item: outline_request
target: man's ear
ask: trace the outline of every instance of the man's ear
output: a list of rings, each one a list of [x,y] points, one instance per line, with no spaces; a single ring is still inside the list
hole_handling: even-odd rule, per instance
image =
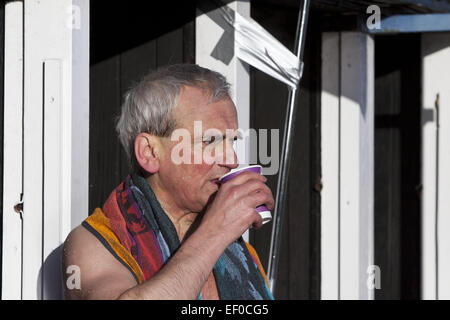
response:
[[[137,160],[141,167],[146,171],[150,173],[154,173],[158,172],[160,167],[159,156],[160,155],[159,150],[160,145],[157,140],[157,137],[150,135],[146,133],[140,133],[136,138],[134,142],[134,146],[135,154]]]

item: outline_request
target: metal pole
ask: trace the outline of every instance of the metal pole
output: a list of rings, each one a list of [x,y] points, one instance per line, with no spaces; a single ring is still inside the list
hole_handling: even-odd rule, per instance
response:
[[[297,88],[289,90],[288,101],[288,109],[286,114],[281,157],[275,205],[273,222],[270,249],[268,268],[268,278],[270,289],[274,293],[276,282],[276,278],[279,256],[279,251],[281,239],[282,215],[284,213],[286,205],[286,195],[287,179],[291,157],[292,139],[292,135],[294,131],[294,127],[297,99],[297,92],[301,78],[301,73]],[[299,16],[297,26],[295,42],[295,52],[301,64],[302,61],[309,6],[309,0],[303,0],[300,5]],[[300,68],[304,67],[300,64]]]
[[[440,113],[439,106],[439,92],[436,96],[435,104],[436,116],[436,167],[435,172],[436,170],[435,187],[436,188],[435,195],[435,255],[435,299],[439,301],[439,232],[439,172],[439,134],[440,126],[439,111]]]

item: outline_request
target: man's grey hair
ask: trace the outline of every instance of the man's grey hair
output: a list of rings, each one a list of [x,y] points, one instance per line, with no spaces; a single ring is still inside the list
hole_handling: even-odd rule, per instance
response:
[[[213,102],[230,98],[230,85],[224,76],[219,73],[199,66],[194,64],[177,64],[164,67],[151,72],[144,77],[135,85],[126,92],[120,115],[117,122],[116,127],[120,141],[127,155],[130,168],[132,172],[138,172],[141,168],[135,157],[134,146],[134,141],[138,134],[144,132],[161,137],[169,137],[177,125],[173,116],[172,111],[177,104],[180,91],[183,86],[189,86],[204,89],[211,97],[210,102]]]

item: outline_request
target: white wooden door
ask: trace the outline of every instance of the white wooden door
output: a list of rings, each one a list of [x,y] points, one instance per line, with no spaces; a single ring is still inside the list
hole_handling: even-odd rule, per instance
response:
[[[7,2],[6,12],[8,21],[5,30],[8,41],[6,48],[7,67],[5,71],[5,112],[7,123],[4,150],[6,157],[4,164],[4,190],[9,190],[5,194],[4,215],[2,295],[3,299],[61,299],[60,247],[71,229],[77,226],[88,213],[88,149],[89,107],[88,103],[89,89],[89,0],[29,0]],[[10,208],[21,198],[24,212],[20,215]]]

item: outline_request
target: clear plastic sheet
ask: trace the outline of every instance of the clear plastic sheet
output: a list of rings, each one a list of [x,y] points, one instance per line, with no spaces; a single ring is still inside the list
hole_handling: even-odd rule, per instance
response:
[[[285,83],[293,88],[297,88],[303,69],[303,64],[297,57],[297,56],[288,49],[254,20],[249,17],[244,17],[238,13],[228,8],[222,7],[223,18],[235,29],[235,53],[238,58],[267,74]]]

